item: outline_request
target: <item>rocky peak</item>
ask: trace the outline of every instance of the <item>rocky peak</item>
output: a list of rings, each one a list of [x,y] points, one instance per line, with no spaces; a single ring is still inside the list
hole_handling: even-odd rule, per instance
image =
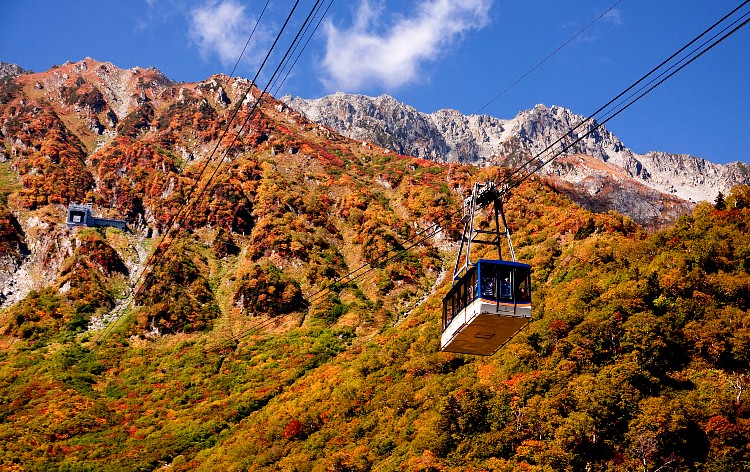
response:
[[[122,119],[142,102],[156,99],[163,91],[175,83],[155,68],[140,68],[122,69],[108,62],[101,62],[91,58],[87,58],[77,62],[69,62],[56,66],[45,72],[33,75],[36,88],[50,100],[54,100],[56,95],[71,93],[77,97],[87,94],[92,94],[115,115],[117,119]]]
[[[739,162],[726,165],[715,164],[689,155],[658,152],[638,154],[629,149],[605,127],[598,127],[598,123],[563,107],[538,104],[510,119],[501,119],[485,115],[466,116],[455,110],[440,110],[430,114],[423,113],[388,96],[373,97],[338,93],[313,100],[285,96],[282,100],[308,117],[349,137],[366,140],[401,153],[442,162],[459,162],[480,165],[517,165],[533,156],[544,162],[569,144],[582,138],[573,148],[565,150],[567,155],[589,156],[594,159],[573,159],[563,163],[558,158],[539,172],[551,176],[564,187],[587,196],[577,200],[590,208],[600,210],[615,209],[645,224],[658,224],[661,214],[667,222],[696,201],[712,201],[720,191],[726,194],[734,185],[750,183],[750,167]],[[572,128],[571,136],[557,142]]]
[[[176,84],[155,68],[121,69],[110,63],[88,58],[56,66],[45,72],[25,74],[0,80],[0,306],[19,300],[35,287],[46,286],[53,280],[62,295],[76,288],[59,277],[72,275],[69,259],[77,254],[77,247],[71,242],[79,228],[67,229],[64,206],[70,203],[93,203],[101,217],[127,220],[134,237],[163,233],[171,214],[176,214],[186,190],[197,185],[198,167],[217,149],[225,150],[229,140],[219,140],[226,125],[226,107],[250,88],[257,98],[258,91],[249,80],[216,75],[200,83]],[[200,228],[226,227],[227,231],[249,233],[254,226],[253,204],[247,195],[252,194],[260,171],[247,154],[267,155],[279,148],[290,154],[299,152],[298,131],[319,138],[315,131],[320,128],[291,110],[283,110],[271,96],[264,103],[263,112],[253,117],[247,107],[238,108],[237,124],[254,119],[225,155],[243,158],[231,163],[232,178],[222,174],[221,196],[199,204],[207,206],[195,212],[200,220],[190,224]],[[132,269],[143,262],[145,251],[133,249]],[[323,150],[317,143],[306,146],[307,156]],[[225,201],[224,209],[214,212],[218,200]],[[336,157],[328,147],[325,156]]]
[[[281,99],[288,105],[302,112],[309,118],[336,130],[348,130],[344,134],[353,139],[373,142],[402,154],[407,154],[433,160],[441,160],[440,157],[449,153],[450,149],[442,134],[428,117],[414,108],[399,102],[390,96],[370,97],[363,95],[353,95],[337,93],[317,100],[305,100],[288,96]]]
[[[618,164],[624,164],[633,153],[625,152],[625,147],[619,139],[613,135],[604,127],[597,129],[598,123],[594,120],[587,121],[584,116],[578,115],[563,107],[557,106],[547,107],[543,104],[539,104],[529,110],[522,111],[512,120],[511,131],[512,135],[518,136],[524,144],[527,151],[532,155],[538,155],[552,145],[555,151],[579,139],[590,131],[594,130],[575,145],[575,152],[586,154],[606,162],[612,160]],[[573,130],[569,137],[555,145],[558,140],[567,134],[569,130]],[[543,158],[548,156],[539,156]]]
[[[0,62],[0,79],[7,77],[14,77],[28,73],[28,72],[19,66],[15,64]]]

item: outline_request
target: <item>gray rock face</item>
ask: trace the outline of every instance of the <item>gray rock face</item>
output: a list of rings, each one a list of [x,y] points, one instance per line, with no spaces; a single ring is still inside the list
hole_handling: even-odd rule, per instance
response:
[[[0,79],[7,77],[15,77],[24,74],[29,73],[19,66],[15,64],[11,64],[2,62],[0,62]]]
[[[145,99],[145,90],[149,88],[153,89],[155,94],[161,93],[173,83],[161,72],[153,68],[145,69],[135,68],[123,70],[108,62],[98,63],[95,69],[95,73],[101,80],[101,93],[115,115],[115,119],[122,119],[140,103]],[[133,80],[137,80],[140,96],[133,94],[130,84]],[[85,70],[89,67],[88,62],[96,62],[89,58],[78,63],[80,68]],[[146,73],[153,72],[153,74]]]
[[[587,207],[599,211],[615,209],[644,224],[657,225],[669,221],[698,201],[712,201],[720,192],[727,194],[736,184],[750,184],[750,166],[741,162],[720,165],[689,155],[660,152],[634,153],[604,127],[597,127],[597,123],[562,107],[538,105],[506,120],[484,115],[466,116],[455,110],[442,110],[429,114],[423,113],[388,96],[373,97],[337,93],[323,98],[311,100],[286,96],[282,100],[308,117],[350,138],[369,141],[400,153],[446,163],[457,162],[478,165],[504,165],[517,166],[534,157],[537,163],[552,161],[539,170],[539,174],[548,175],[560,183],[563,190],[582,195],[577,201]],[[587,155],[595,159],[569,160],[562,164],[559,155]],[[579,140],[573,147],[564,150],[566,145]],[[573,130],[567,138],[561,139],[569,130]]]
[[[455,110],[441,110],[431,114],[425,114],[386,95],[375,98],[359,95],[337,93],[317,100],[287,97],[281,98],[285,103],[303,113],[310,119],[325,125],[353,139],[369,141],[402,154],[443,162],[481,163],[485,156],[491,154],[492,149],[501,143],[504,137],[504,121],[484,115],[466,116]]]

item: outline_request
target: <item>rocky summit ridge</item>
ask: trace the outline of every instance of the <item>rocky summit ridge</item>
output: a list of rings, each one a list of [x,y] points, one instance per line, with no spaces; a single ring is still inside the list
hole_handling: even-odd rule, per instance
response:
[[[553,144],[569,130],[578,127],[586,118],[562,107],[538,105],[531,109],[522,111],[513,119],[501,119],[486,115],[464,115],[455,110],[445,109],[427,114],[386,95],[376,97],[339,93],[316,99],[282,97],[284,102],[303,113],[309,118],[352,138],[372,142],[400,153],[442,162],[462,162],[481,166],[496,165],[517,165],[536,155],[543,161],[553,154],[541,154],[551,145],[556,152],[562,146]],[[628,148],[603,125],[581,140],[574,149],[541,169],[540,173],[550,176],[576,201],[594,210],[614,209],[630,216],[643,224],[656,225],[672,220],[696,202],[716,199],[719,192],[727,194],[733,185],[750,183],[750,166],[740,161],[724,165],[689,155],[660,152],[637,153]],[[575,133],[576,139],[598,125],[592,121],[580,126]]]
[[[502,119],[486,115],[464,115],[456,110],[444,109],[431,113],[424,113],[387,95],[371,96],[339,93],[316,99],[282,97],[282,102],[304,114],[308,118],[352,139],[372,143],[402,154],[444,163],[464,163],[479,166],[516,166],[536,155],[539,163],[553,154],[544,152],[550,145],[555,152],[562,148],[556,141],[569,130],[578,127],[575,136],[581,136],[597,125],[591,122],[579,126],[585,118],[563,107],[539,105],[520,112],[513,119]],[[689,210],[695,202],[714,200],[720,192],[726,195],[735,185],[750,183],[750,167],[743,156],[738,156],[742,161],[721,165],[691,155],[652,151],[641,155],[629,149],[605,127],[600,127],[582,139],[574,148],[539,170],[540,174],[548,176],[561,191],[586,208],[596,211],[616,210],[647,226],[660,227]],[[83,95],[66,97],[89,130],[84,133],[100,144],[117,135],[113,131],[120,119],[153,97],[158,97],[176,84],[156,69],[131,68],[126,70],[88,59],[75,63],[66,63],[38,76],[35,85],[40,93],[62,87],[69,91],[77,85],[71,83],[69,70],[99,85]],[[14,64],[0,63],[0,80],[9,80],[30,72]],[[211,101],[226,107],[228,93],[219,86]]]
[[[0,62],[0,79],[7,77],[15,77],[29,72],[19,66],[15,64],[6,63],[4,62]]]

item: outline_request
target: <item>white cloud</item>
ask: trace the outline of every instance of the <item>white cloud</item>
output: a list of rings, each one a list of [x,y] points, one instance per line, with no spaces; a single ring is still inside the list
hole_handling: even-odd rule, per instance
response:
[[[602,17],[602,21],[613,24],[618,26],[622,24],[622,15],[619,9],[615,8],[606,12]]]
[[[382,21],[383,4],[372,5],[369,0],[365,0],[360,3],[353,25],[347,29],[339,29],[330,22],[326,26],[327,46],[323,64],[329,77],[325,81],[328,88],[334,90],[354,91],[368,85],[378,85],[393,89],[418,80],[421,64],[436,59],[450,48],[463,33],[473,29],[481,29],[489,23],[489,10],[493,0],[421,0],[410,17],[400,17],[389,23]]]
[[[238,59],[256,22],[245,14],[245,7],[235,0],[209,1],[191,11],[190,36],[199,49],[200,54],[204,59],[216,54],[224,66],[233,65]],[[255,58],[244,57],[246,59],[255,60]],[[258,43],[258,39],[254,39],[254,43]],[[256,35],[260,34],[256,30]]]

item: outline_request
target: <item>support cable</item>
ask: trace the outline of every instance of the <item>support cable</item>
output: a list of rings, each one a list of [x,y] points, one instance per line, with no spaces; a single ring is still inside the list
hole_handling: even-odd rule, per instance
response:
[[[500,188],[506,184],[508,189],[516,187],[534,173],[569,149],[572,148],[603,125],[606,121],[590,129],[571,143],[565,144],[564,139],[568,137],[574,137],[573,132],[588,122],[594,120],[595,116],[628,93],[669,62],[687,49],[736,12],[750,1],[745,0],[742,4],[730,12],[665,60],[651,70],[572,129],[549,145],[543,150],[527,160],[496,185]],[[373,260],[338,278],[330,286],[313,293],[308,299],[317,300],[320,293],[328,291],[330,287],[338,284],[347,278],[347,283],[363,275],[357,273],[397,250],[393,249],[383,253]],[[638,96],[629,103],[626,108],[634,103],[679,71],[732,34],[747,24],[745,21],[704,50],[698,55]],[[553,150],[558,144],[562,144],[563,149],[554,154],[541,165],[517,180],[513,178],[549,151]],[[461,211],[457,210],[434,224],[432,228],[438,226]],[[607,121],[622,112],[625,107],[606,119]],[[418,236],[430,230],[428,229],[416,235]]]
[[[676,74],[745,26],[749,23],[749,18],[739,23],[748,13],[694,49],[678,62],[683,64],[675,69],[676,63],[623,100],[619,100],[673,59],[683,52],[736,12],[750,1],[746,1],[726,15],[646,74],[591,115],[506,176],[498,186],[509,190],[518,186],[542,168],[600,128]],[[329,293],[343,281],[349,283],[384,265],[393,260],[404,255],[419,244],[434,236],[443,229],[440,224],[452,218],[462,210],[460,209],[445,216],[431,226],[417,234],[416,239],[411,245],[400,250],[393,249],[386,251],[371,261],[344,275],[335,279],[333,283],[309,296],[306,303],[313,303]],[[253,326],[239,335],[230,338],[232,342],[237,342],[273,323],[277,319],[271,318]],[[582,135],[576,136],[572,133],[616,102],[618,102],[611,110],[607,111],[602,121],[593,125]],[[562,149],[556,152],[550,157],[539,162],[539,158],[562,142]],[[522,171],[532,164],[537,162],[537,166],[521,175]],[[577,137],[574,141],[566,144],[563,139]],[[715,39],[733,25],[737,26]],[[397,253],[390,257],[384,258],[393,252]],[[221,349],[229,346],[217,346]],[[663,74],[672,70],[667,76]],[[213,348],[203,353],[217,349]]]
[[[588,29],[599,20],[615,8],[623,0],[618,0],[597,17],[549,54],[543,59],[509,85],[506,88],[477,110],[474,114],[478,114],[490,105],[500,98],[512,88],[532,73],[556,54]]]
[[[130,306],[136,298],[142,292],[151,273],[149,269],[154,266],[156,261],[166,253],[175,238],[170,239],[165,248],[161,249],[171,232],[175,223],[185,209],[190,207],[191,196],[197,188],[203,175],[213,159],[222,141],[231,128],[231,124],[239,113],[243,104],[247,98],[276,46],[293,15],[298,5],[300,0],[296,0],[282,27],[276,37],[251,83],[237,104],[220,136],[201,170],[189,190],[184,204],[169,218],[167,226],[167,232],[147,260],[145,265],[134,284],[134,290],[123,310]],[[98,345],[108,333],[115,322],[113,321],[94,342]],[[255,31],[255,27],[246,45],[250,42]],[[237,62],[241,60],[242,53]]]

